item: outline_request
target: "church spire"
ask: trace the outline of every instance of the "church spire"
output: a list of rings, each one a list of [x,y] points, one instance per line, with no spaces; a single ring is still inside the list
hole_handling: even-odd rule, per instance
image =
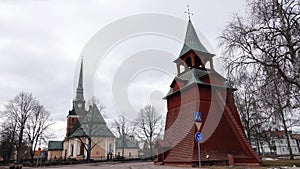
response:
[[[80,72],[79,77],[78,84],[77,88],[76,93],[75,101],[84,101],[83,90],[83,58],[81,61]]]
[[[209,53],[202,43],[200,41],[198,37],[194,27],[190,19],[189,17],[189,19],[186,32],[184,44],[182,49],[180,53],[180,57],[190,50],[194,50],[206,53]]]

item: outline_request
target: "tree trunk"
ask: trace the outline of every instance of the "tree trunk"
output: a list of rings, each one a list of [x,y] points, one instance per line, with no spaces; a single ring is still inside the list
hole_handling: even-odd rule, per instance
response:
[[[153,144],[154,143],[150,142],[150,152],[151,160],[155,160],[153,158]]]
[[[256,143],[258,154],[259,155],[261,155],[260,146],[258,138],[256,138]]]
[[[286,124],[285,118],[282,109],[280,112],[282,116],[282,120],[284,127],[284,129],[285,133],[288,146],[290,158],[290,160],[293,160],[294,158],[292,151],[292,149],[290,143],[289,135],[288,130]]]
[[[91,139],[89,136],[88,141],[87,154],[87,162],[90,163],[90,159],[91,149]]]
[[[290,159],[291,160],[295,159],[294,158],[290,144],[289,134],[288,131],[287,127],[284,113],[281,100],[278,97],[279,95],[280,97],[280,94],[278,90],[277,84],[274,81],[275,90],[277,95],[277,101],[279,108],[278,110],[282,119],[282,121],[284,129],[287,142],[289,151]]]
[[[125,145],[125,136],[123,134],[122,139],[122,157],[124,157],[124,153]]]
[[[24,126],[23,124],[20,129],[20,133],[18,138],[19,140],[18,139],[17,154],[17,163],[19,166],[21,159],[21,154],[22,148],[21,150],[23,138]]]
[[[34,159],[34,152],[31,147],[30,152],[31,160],[30,158],[31,167],[33,165]]]

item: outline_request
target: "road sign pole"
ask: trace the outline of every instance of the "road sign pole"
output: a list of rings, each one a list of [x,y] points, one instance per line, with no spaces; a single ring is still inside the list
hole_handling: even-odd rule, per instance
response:
[[[193,118],[195,122],[196,128],[197,126],[197,131],[195,135],[195,138],[198,143],[198,156],[199,164],[199,168],[201,168],[201,159],[200,146],[200,142],[202,142],[203,136],[200,132],[200,130],[202,123],[202,113],[200,112],[194,112],[194,114]]]
[[[198,154],[199,164],[199,168],[201,168],[201,159],[200,146],[200,142],[198,142]]]

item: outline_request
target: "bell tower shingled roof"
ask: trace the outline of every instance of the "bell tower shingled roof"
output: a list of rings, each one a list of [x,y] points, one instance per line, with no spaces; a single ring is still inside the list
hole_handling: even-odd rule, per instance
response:
[[[209,53],[202,43],[200,41],[198,37],[194,27],[191,21],[191,20],[188,21],[187,30],[186,32],[184,44],[182,48],[179,56],[181,57],[182,56],[187,52],[192,49],[192,50],[201,51],[199,52]]]

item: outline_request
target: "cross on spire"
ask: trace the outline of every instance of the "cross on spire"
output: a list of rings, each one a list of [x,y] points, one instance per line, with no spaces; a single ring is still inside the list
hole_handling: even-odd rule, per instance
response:
[[[188,15],[189,20],[190,20],[190,16],[194,14],[191,12],[190,11],[189,5],[187,5],[187,11],[184,12]]]

